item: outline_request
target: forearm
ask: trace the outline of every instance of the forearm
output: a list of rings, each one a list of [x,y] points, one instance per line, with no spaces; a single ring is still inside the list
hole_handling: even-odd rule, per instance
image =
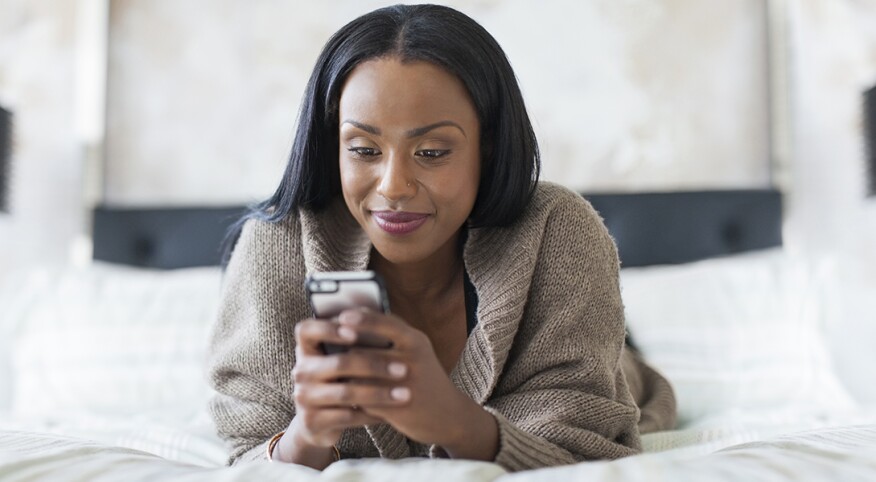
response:
[[[300,464],[305,465],[318,470],[322,470],[335,461],[335,449],[331,447],[322,447],[311,445],[301,439],[296,428],[296,422],[294,418],[290,426],[274,447],[272,460],[280,462]]]
[[[466,401],[459,417],[455,417],[455,423],[450,424],[452,431],[449,441],[441,445],[451,458],[491,461],[495,459],[499,445],[499,431],[495,417],[473,401],[465,397]]]

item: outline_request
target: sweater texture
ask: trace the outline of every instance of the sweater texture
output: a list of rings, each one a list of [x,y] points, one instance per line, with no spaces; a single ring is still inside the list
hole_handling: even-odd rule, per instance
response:
[[[624,316],[619,284],[619,263],[616,248],[600,217],[585,199],[565,188],[542,181],[520,219],[506,228],[470,228],[463,250],[464,266],[478,295],[477,322],[450,377],[455,386],[495,416],[499,429],[499,447],[495,462],[512,471],[627,456],[640,452],[640,433],[673,428],[676,414],[675,400],[669,383],[624,345]],[[286,429],[295,414],[292,371],[295,361],[294,323],[312,315],[304,290],[304,277],[312,272],[367,270],[372,245],[340,199],[321,211],[302,210],[275,224],[250,219],[244,226],[225,273],[219,315],[210,340],[207,377],[216,391],[209,408],[218,432],[230,448],[229,464],[265,458],[266,442],[275,434]],[[386,423],[345,430],[337,445],[343,457],[447,457],[443,449],[412,441]]]

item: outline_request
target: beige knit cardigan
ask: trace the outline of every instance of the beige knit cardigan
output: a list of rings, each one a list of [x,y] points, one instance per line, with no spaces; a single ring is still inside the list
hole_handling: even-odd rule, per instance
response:
[[[456,387],[493,414],[499,426],[499,448],[495,462],[511,471],[626,456],[640,452],[640,432],[672,427],[675,417],[675,401],[667,381],[624,348],[624,318],[618,280],[619,262],[614,244],[597,213],[582,197],[557,185],[541,182],[522,217],[510,227],[470,229],[463,253],[465,266],[478,297],[477,323],[450,377]],[[372,245],[351,216],[340,199],[319,213],[303,210],[279,223],[247,221],[224,276],[221,309],[212,334],[208,364],[209,379],[216,392],[209,408],[219,434],[230,446],[229,464],[265,458],[266,441],[289,425],[294,413],[292,369],[295,363],[293,325],[311,314],[302,284],[308,272],[366,269]],[[447,457],[442,448],[413,442],[387,424],[345,430],[338,444],[342,457]]]

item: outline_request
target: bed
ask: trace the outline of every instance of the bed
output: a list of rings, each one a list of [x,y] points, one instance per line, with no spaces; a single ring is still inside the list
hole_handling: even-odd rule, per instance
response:
[[[644,435],[644,454],[613,461],[601,461],[511,474],[492,463],[443,460],[344,460],[321,472],[298,466],[261,462],[225,468],[226,452],[205,410],[211,391],[203,376],[206,339],[218,305],[221,279],[219,245],[226,226],[242,212],[242,207],[151,209],[98,208],[94,217],[94,263],[87,267],[39,268],[0,275],[0,456],[1,480],[353,480],[590,481],[639,480],[876,480],[876,401],[857,398],[846,380],[873,383],[872,376],[839,377],[831,361],[831,346],[824,342],[822,300],[830,292],[829,272],[782,247],[782,197],[772,189],[686,192],[585,195],[600,212],[619,247],[622,262],[621,281],[629,329],[634,343],[677,387],[680,425],[674,430]]]

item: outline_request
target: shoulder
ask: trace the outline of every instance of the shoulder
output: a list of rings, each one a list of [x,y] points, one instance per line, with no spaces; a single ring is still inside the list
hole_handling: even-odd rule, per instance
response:
[[[249,270],[259,265],[266,264],[260,260],[272,259],[272,264],[288,256],[289,253],[300,249],[300,227],[299,214],[295,212],[278,221],[271,221],[254,214],[250,214],[243,224],[238,238],[234,244],[226,271],[232,272],[238,269],[245,269]]]
[[[561,185],[543,181],[538,183],[534,195],[521,219],[521,224],[540,224],[544,226],[545,235],[577,234],[579,238],[602,239],[611,240],[602,218],[589,202],[581,195]]]
[[[536,251],[543,243],[561,240],[566,245],[586,245],[592,247],[596,244],[607,250],[614,249],[614,244],[600,216],[588,201],[579,194],[561,185],[542,181],[537,184],[532,197],[521,215],[513,224],[502,227],[492,227],[473,229],[470,235],[473,247],[477,246],[479,251],[497,252],[507,249],[519,254],[521,250]]]
[[[486,272],[497,269],[503,272],[533,273],[538,270],[576,270],[582,272],[587,269],[595,268],[611,270],[618,267],[617,251],[613,240],[599,215],[587,200],[579,194],[559,185],[547,182],[539,182],[532,198],[520,218],[511,225],[503,227],[474,229],[470,231],[465,253],[466,264],[471,267],[474,274],[479,270]]]
[[[297,238],[300,231],[300,223],[298,211],[296,211],[277,221],[271,221],[255,216],[248,218],[242,228],[238,246],[250,246],[255,249],[262,250],[276,248]]]
[[[590,270],[594,269],[612,271],[619,268],[619,260],[616,245],[600,215],[583,196],[562,186],[546,182],[540,182],[522,222],[521,229],[529,232],[533,239],[538,239],[539,250],[538,263],[544,268],[554,267],[558,266],[562,269]]]
[[[557,212],[561,212],[582,217],[590,223],[601,224],[602,220],[588,201],[579,194],[566,187],[550,182],[542,181],[537,184],[531,200],[523,214],[522,219],[545,218]]]
[[[269,267],[309,271],[360,270],[365,268],[370,247],[367,237],[347,209],[343,199],[338,199],[319,209],[300,208],[289,213],[283,219],[276,221],[254,218],[247,221],[231,261],[237,256],[243,258],[247,264],[257,263]]]

